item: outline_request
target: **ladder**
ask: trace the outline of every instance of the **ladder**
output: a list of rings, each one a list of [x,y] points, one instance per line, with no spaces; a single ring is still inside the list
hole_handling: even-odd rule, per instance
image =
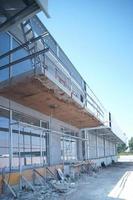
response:
[[[23,34],[25,43],[26,42],[27,42],[35,38],[35,34],[33,30],[31,21],[29,18],[28,20],[21,23],[21,27]],[[37,55],[33,58],[31,59],[32,63],[32,66],[35,71],[38,68],[36,67],[41,67],[42,65],[42,63],[43,65],[45,61],[44,57],[45,58],[44,54],[42,55]],[[32,54],[37,52],[38,50],[38,45],[37,41],[30,43],[27,47],[27,48],[29,55],[33,55]],[[42,38],[41,40],[41,44],[42,42],[44,47],[44,42]]]

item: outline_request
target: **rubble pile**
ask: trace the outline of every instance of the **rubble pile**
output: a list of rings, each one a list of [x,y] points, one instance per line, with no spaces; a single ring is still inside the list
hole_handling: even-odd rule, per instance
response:
[[[46,200],[65,200],[72,193],[73,193],[81,182],[85,182],[89,180],[91,176],[95,178],[98,171],[98,168],[92,163],[87,163],[83,162],[81,163],[77,163],[76,165],[72,165],[70,166],[70,170],[68,174],[63,173],[61,169],[57,169],[57,174],[55,175],[48,169],[51,176],[45,177],[41,176],[41,174],[39,178],[39,174],[37,171],[38,175],[37,177],[36,175],[36,181],[35,181],[33,186],[34,190],[26,185],[22,185],[22,190],[18,191],[16,200]],[[2,200],[9,200],[15,199],[10,196],[7,197],[7,195],[4,199],[3,197]]]

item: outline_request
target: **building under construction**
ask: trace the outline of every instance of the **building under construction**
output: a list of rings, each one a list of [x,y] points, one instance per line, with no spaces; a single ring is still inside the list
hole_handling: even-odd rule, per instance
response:
[[[106,166],[117,159],[117,153],[116,149],[117,143],[125,143],[125,136],[116,124],[112,117],[111,113],[106,110],[85,81],[73,65],[67,56],[55,40],[41,21],[36,14],[41,10],[49,17],[47,10],[47,1],[36,0],[30,0],[26,1],[22,0],[13,0],[7,1],[1,0],[0,11],[0,188],[2,188],[3,180],[3,172],[4,174],[4,184],[15,185],[20,183],[22,176],[31,181],[33,177],[33,169],[37,169],[40,174],[45,175],[47,166],[51,170],[88,161],[93,161],[98,167],[104,162]],[[10,180],[6,183],[6,178],[10,175]]]

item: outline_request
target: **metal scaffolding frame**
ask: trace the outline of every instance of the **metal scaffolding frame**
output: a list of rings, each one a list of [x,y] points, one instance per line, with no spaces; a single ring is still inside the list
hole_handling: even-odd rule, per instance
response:
[[[10,109],[10,123],[9,121],[10,129],[10,169],[9,173],[11,173],[12,169],[13,155],[13,126],[15,126],[16,130],[18,133],[17,143],[18,149],[18,170],[20,178],[19,181],[19,185],[20,191],[22,186],[22,181],[26,182],[32,189],[33,191],[34,189],[33,187],[26,178],[25,176],[24,178],[22,171],[23,173],[23,168],[21,160],[21,146],[20,135],[22,131],[21,127],[22,128],[30,128],[34,130],[39,131],[40,137],[45,133],[52,134],[52,135],[55,134],[63,137],[68,137],[69,139],[71,138],[82,141],[86,141],[88,139],[84,139],[84,138],[71,135],[70,135],[66,133],[54,130],[50,128],[45,128],[37,126],[23,122],[19,121],[15,122],[12,123],[12,113]],[[16,197],[16,193],[12,188],[6,179],[4,179],[4,184],[6,184],[9,188],[14,197]],[[40,152],[40,160],[43,155],[42,152],[42,143],[41,141]],[[34,170],[34,166],[35,167],[32,163],[30,167],[30,168]],[[44,165],[44,163],[42,163],[42,166],[40,163],[39,167],[43,167]],[[64,156],[63,157],[63,167],[64,165]],[[64,155],[64,150],[63,149],[63,153]],[[64,149],[64,144],[63,147]]]
[[[10,137],[10,141],[11,139],[10,145],[11,145],[10,147],[11,151],[10,151],[11,153],[9,154],[13,154],[13,145],[12,141],[13,135],[13,126],[16,125],[18,126],[18,148],[19,164],[19,171],[21,176],[22,170],[21,159],[20,142],[21,127],[26,128],[32,128],[30,129],[41,131],[40,134],[40,138],[42,138],[43,134],[43,133],[52,134],[56,134],[62,136],[63,138],[66,137],[75,139],[83,141],[87,141],[88,140],[81,137],[75,136],[74,136],[67,134],[63,132],[57,131],[50,128],[46,129],[46,128],[41,127],[26,123],[20,121],[16,121],[18,122],[10,123],[10,132],[11,130]],[[42,160],[41,158],[43,157],[42,150],[42,143],[41,141],[40,150],[40,159]],[[12,165],[12,158],[13,160],[12,156],[14,155],[10,155],[10,169]],[[64,164],[64,156],[63,157],[63,166]],[[64,144],[63,147],[64,149]],[[64,154],[64,150],[63,153]]]

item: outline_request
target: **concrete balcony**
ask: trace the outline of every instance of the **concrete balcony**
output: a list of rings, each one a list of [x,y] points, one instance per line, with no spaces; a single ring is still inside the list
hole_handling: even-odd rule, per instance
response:
[[[76,82],[72,81],[71,77],[67,72],[62,70],[62,66],[57,66],[61,63],[53,63],[51,56],[53,56],[49,50],[45,53],[46,55],[46,62],[47,66],[45,68],[39,67],[36,70],[32,69],[22,73],[20,69],[20,73],[8,79],[1,82],[0,85],[0,95],[11,99],[15,101],[24,105],[32,108],[48,115],[51,115],[56,118],[80,128],[87,127],[93,127],[102,125],[104,123],[98,117],[100,111],[98,109],[94,109],[94,113],[86,107],[86,103],[85,92],[78,86]]]
[[[98,99],[93,92],[88,86],[84,80],[80,75],[62,50],[47,30],[38,19],[39,18],[34,17],[32,22],[33,28],[38,36],[40,32],[40,28],[43,33],[39,36],[28,41],[22,44],[17,45],[17,47],[0,56],[0,62],[2,63],[0,69],[0,95],[8,98],[29,107],[68,123],[75,126],[79,128],[93,128],[102,127],[106,128],[110,131],[111,129],[109,119],[109,114],[104,108]],[[37,47],[35,52],[31,54],[27,52],[29,48],[32,44]],[[10,58],[7,63],[7,60],[5,64],[5,58]],[[21,51],[26,51],[23,53],[18,53]],[[117,136],[117,132],[112,134]],[[15,30],[12,31],[15,33]]]

